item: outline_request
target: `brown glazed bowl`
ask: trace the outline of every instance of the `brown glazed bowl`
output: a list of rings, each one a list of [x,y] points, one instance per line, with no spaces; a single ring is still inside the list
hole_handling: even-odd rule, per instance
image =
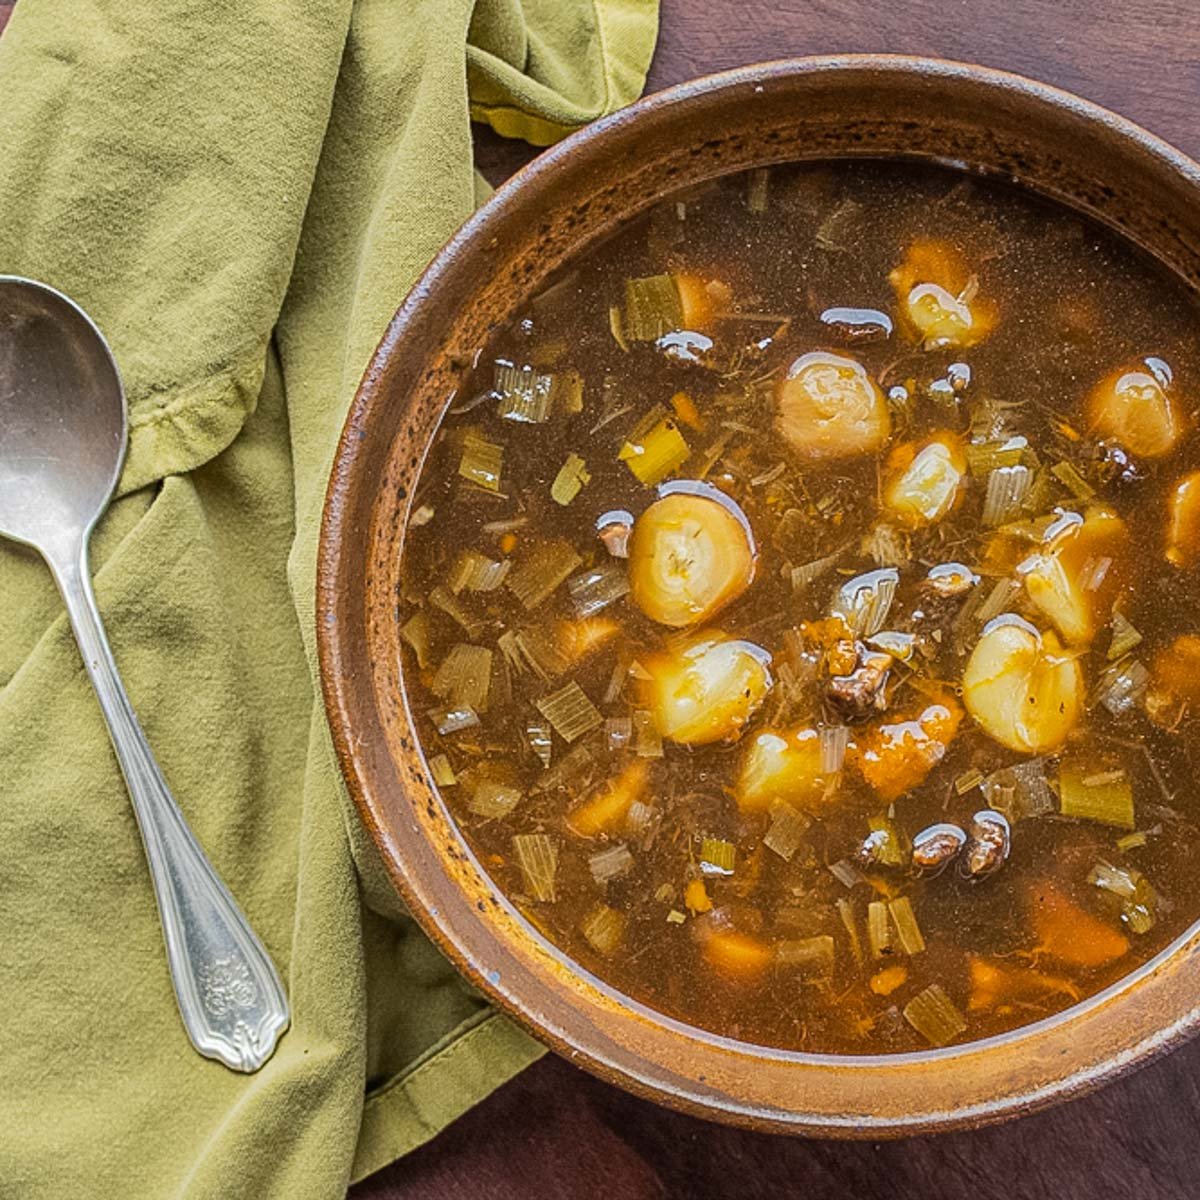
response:
[[[341,766],[357,806],[411,912],[462,974],[540,1040],[611,1082],[692,1113],[767,1130],[873,1138],[989,1122],[1082,1093],[1180,1042],[1200,1023],[1197,927],[1120,983],[1061,1014],[1007,1035],[941,1050],[892,1056],[842,1057],[777,1051],[714,1036],[645,1008],[581,969],[547,941],[500,895],[456,829],[432,782],[406,705],[395,598],[408,512],[426,449],[478,346],[562,263],[666,192],[725,172],[787,160],[870,155],[938,160],[1011,178],[1100,218],[1149,250],[1194,286],[1200,283],[1200,166],[1127,121],[1061,91],[1007,74],[934,60],[849,56],[770,63],[701,79],[650,97],[585,129],[548,151],[501,189],[445,246],[397,312],[362,380],[341,439],[328,492],[319,560],[318,632],[325,701]]]

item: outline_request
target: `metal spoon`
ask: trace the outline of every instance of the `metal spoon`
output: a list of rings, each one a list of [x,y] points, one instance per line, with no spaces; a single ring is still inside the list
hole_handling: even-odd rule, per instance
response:
[[[197,1051],[237,1071],[254,1072],[268,1060],[290,1020],[286,996],[270,958],[202,851],[170,793],[129,702],[110,650],[92,591],[87,553],[88,536],[109,504],[121,470],[127,439],[125,399],[119,372],[106,341],[88,316],[72,300],[44,284],[0,275],[0,534],[36,549],[47,562],[64,601],[82,657],[100,703],[142,835],[163,928],[173,986],[186,1030]]]

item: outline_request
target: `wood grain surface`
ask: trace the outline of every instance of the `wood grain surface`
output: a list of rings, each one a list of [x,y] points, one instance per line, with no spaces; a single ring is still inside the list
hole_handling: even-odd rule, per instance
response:
[[[350,1190],[353,1200],[759,1200],[964,1200],[1197,1200],[1200,1196],[1200,1048],[1199,1041],[1089,1098],[993,1129],[884,1143],[856,1143],[791,1139],[730,1130],[666,1111],[601,1083],[550,1055],[421,1149]],[[650,78],[651,90],[734,65],[798,54],[866,51],[932,54],[1005,68],[1058,84],[1128,115],[1193,155],[1200,156],[1200,2],[1184,0],[927,0],[662,0],[662,34]],[[480,129],[477,138],[478,164],[497,183],[533,154]],[[0,1],[0,30],[14,5]]]

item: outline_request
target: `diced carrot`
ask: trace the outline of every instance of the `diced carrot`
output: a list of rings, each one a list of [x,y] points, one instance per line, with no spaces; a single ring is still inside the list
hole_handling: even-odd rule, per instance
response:
[[[1193,704],[1200,700],[1200,638],[1194,634],[1180,634],[1169,646],[1165,646],[1155,655],[1150,674],[1156,691]]]
[[[502,535],[499,542],[500,550],[505,554],[510,554],[517,546],[519,539],[517,534],[513,532],[509,532]]]
[[[1058,995],[1067,996],[1072,1002],[1080,998],[1079,988],[1066,978],[1041,972],[1032,968],[998,963],[978,955],[969,955],[969,976],[971,988],[968,1011],[976,1011],[1005,1007],[1020,1002],[1034,1002]]]
[[[1200,636],[1193,634],[1182,634],[1155,655],[1152,667],[1152,678],[1156,688],[1193,703],[1200,700]]]
[[[706,962],[724,977],[738,981],[748,981],[762,974],[771,962],[773,955],[770,946],[758,939],[736,931],[720,931],[711,934],[704,944],[703,953]]]
[[[671,399],[671,405],[681,423],[698,432],[703,432],[706,427],[706,423],[690,396],[684,392],[675,392]]]
[[[805,646],[817,648],[827,652],[832,649],[840,642],[848,641],[853,642],[853,633],[843,616],[838,615],[818,620],[800,622],[799,630]]]
[[[679,295],[683,324],[686,329],[699,332],[705,331],[712,321],[714,309],[712,292],[705,280],[696,275],[678,274],[674,276]]]
[[[904,965],[898,964],[883,968],[870,978],[870,985],[871,991],[878,995],[885,996],[890,994],[907,981],[908,975],[908,968]]]
[[[1094,968],[1106,965],[1125,954],[1129,948],[1128,939],[1116,929],[1090,914],[1052,883],[1044,880],[1031,886],[1029,894],[1032,924],[1038,944],[1036,948],[1048,957],[1068,966]]]
[[[580,837],[595,837],[602,833],[614,833],[624,821],[630,807],[642,794],[645,788],[648,772],[647,763],[636,761],[627,766],[619,775],[603,784],[599,790],[568,814],[567,825],[570,831]]]
[[[960,293],[968,282],[970,270],[961,252],[948,241],[930,238],[918,238],[907,248],[903,261],[891,271],[890,279],[899,292],[906,294],[914,287],[920,284],[936,283],[954,295]]]
[[[884,801],[891,802],[920,784],[943,757],[961,722],[963,710],[955,698],[947,693],[911,719],[883,722],[856,738],[857,746],[852,757],[864,779]]]
[[[684,905],[695,915],[702,914],[711,910],[712,902],[707,893],[704,881],[699,877],[691,879],[686,886],[684,896]]]

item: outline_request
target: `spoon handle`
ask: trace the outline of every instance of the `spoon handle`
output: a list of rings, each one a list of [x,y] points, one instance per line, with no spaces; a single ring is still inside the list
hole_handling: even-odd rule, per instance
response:
[[[232,897],[208,861],[169,790],[128,699],[112,655],[92,591],[85,542],[76,551],[50,562],[87,670],[99,700],[141,831],[164,934],[171,976],[181,1016],[192,1043],[201,1054],[240,1072],[254,1072],[269,1059],[290,1018],[287,1001],[274,965]]]

